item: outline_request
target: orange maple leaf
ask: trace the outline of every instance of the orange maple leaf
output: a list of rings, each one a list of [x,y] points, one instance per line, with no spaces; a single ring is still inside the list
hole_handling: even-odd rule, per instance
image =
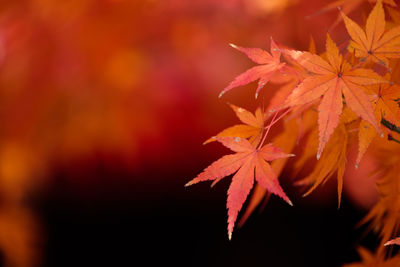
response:
[[[317,153],[317,158],[319,159],[326,143],[338,124],[343,107],[342,96],[343,95],[347,106],[357,115],[370,123],[379,133],[381,131],[374,115],[372,106],[369,99],[362,86],[388,82],[372,70],[359,68],[354,69],[342,58],[336,45],[327,34],[326,47],[326,53],[327,61],[317,55],[306,52],[291,50],[284,50],[288,54],[311,73],[302,83],[298,85],[280,108],[281,109],[298,105],[303,105],[318,99],[322,96],[322,100],[319,106],[319,114],[318,118],[319,130],[319,147]]]
[[[343,178],[345,169],[348,140],[348,135],[344,124],[341,122],[334,132],[326,147],[326,153],[323,154],[321,158],[316,164],[312,172],[306,177],[296,183],[296,185],[304,186],[312,185],[303,196],[306,196],[316,189],[320,185],[328,181],[337,172],[337,183],[338,203],[338,207],[340,207],[343,184]],[[306,145],[309,152],[302,156],[296,167],[297,168],[305,164],[307,159],[310,155],[310,152],[314,150],[316,146],[313,143],[315,139],[316,131],[313,131],[308,137]]]
[[[277,71],[283,70],[285,63],[280,62],[281,51],[271,37],[271,43],[270,48],[271,54],[264,50],[257,48],[245,48],[230,44],[234,48],[242,52],[248,56],[252,61],[260,65],[252,68],[241,74],[234,79],[227,87],[223,89],[219,96],[220,97],[227,92],[236,87],[245,85],[249,83],[254,81],[259,80],[258,85],[255,96],[257,98],[259,92],[265,85],[273,76]]]
[[[352,12],[357,8],[364,2],[367,2],[367,0],[338,0],[329,4],[318,11],[314,14],[308,17],[311,18],[315,16],[320,15],[331,10],[335,10],[340,9],[344,14],[348,14]],[[330,26],[330,30],[331,30],[337,26],[338,24],[342,19],[342,18],[339,14],[338,16],[334,23]],[[383,4],[384,3],[389,6],[396,7],[396,3],[392,0],[383,0]],[[375,0],[368,0],[368,2],[378,2]]]
[[[371,87],[370,89],[374,94],[370,96],[373,103],[374,113],[379,123],[383,118],[388,121],[395,125],[400,125],[400,118],[398,114],[399,108],[398,102],[400,99],[400,86],[396,85],[383,84],[379,84]],[[359,150],[356,162],[356,167],[357,167],[367,149],[376,135],[376,132],[370,124],[366,121],[362,120],[360,124],[359,131]]]
[[[234,125],[222,131],[215,136],[210,138],[203,143],[206,144],[216,140],[216,137],[232,137],[249,138],[249,142],[255,145],[261,140],[261,136],[264,128],[264,119],[265,115],[259,107],[256,111],[254,115],[250,112],[243,108],[230,104],[231,109],[232,108],[239,119],[243,124]]]
[[[288,96],[298,84],[298,80],[297,78],[292,76],[289,80],[287,80],[285,84],[280,87],[274,94],[271,99],[266,109],[267,110],[273,110],[282,105]],[[267,115],[270,116],[273,114],[269,112]]]
[[[380,199],[360,222],[359,225],[365,224],[369,222],[369,230],[373,230],[379,234],[381,241],[381,246],[393,238],[393,235],[398,233],[398,227],[400,224],[400,182],[399,178],[400,168],[400,158],[399,147],[391,144],[387,144],[387,148],[379,151],[376,156],[383,159],[379,163],[378,169],[380,178],[377,182],[377,188],[380,195]],[[383,250],[383,246],[379,248]]]
[[[254,179],[263,187],[272,193],[277,195],[291,205],[292,203],[281,187],[277,178],[270,165],[267,161],[294,156],[293,154],[286,154],[281,149],[270,144],[265,145],[259,149],[251,144],[247,139],[236,137],[217,137],[217,141],[237,153],[224,156],[218,160],[214,162],[195,178],[186,184],[185,187],[202,181],[213,180],[214,184],[223,178],[236,172],[232,179],[228,192],[227,206],[228,212],[228,237],[231,238],[235,222],[244,202],[253,186]]]
[[[396,24],[400,24],[400,14],[399,10],[392,7],[390,7],[386,6],[386,10],[389,14],[392,19],[395,25]]]
[[[370,13],[366,22],[365,31],[356,23],[345,15],[343,12],[341,14],[345,23],[346,28],[352,40],[351,40],[348,48],[350,52],[355,51],[355,56],[364,60],[370,59],[374,62],[379,63],[387,67],[389,66],[389,62],[388,58],[400,58],[400,26],[393,28],[386,32],[385,31],[385,26],[386,24],[384,11],[381,0],[379,0],[373,9]]]
[[[393,256],[392,258],[387,259],[383,250],[378,250],[377,252],[373,253],[366,249],[367,248],[359,247],[358,252],[361,258],[361,262],[352,263],[343,265],[343,267],[395,267],[400,266],[400,255]]]

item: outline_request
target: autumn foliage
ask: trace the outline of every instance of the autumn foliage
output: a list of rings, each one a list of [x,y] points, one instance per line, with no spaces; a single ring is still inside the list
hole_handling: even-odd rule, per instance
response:
[[[236,45],[230,45],[245,55],[257,65],[240,74],[220,93],[219,97],[229,97],[229,91],[257,80],[255,92],[256,100],[264,89],[264,95],[274,94],[269,102],[262,102],[254,114],[246,109],[229,104],[241,122],[226,129],[209,139],[205,143],[217,141],[234,152],[215,161],[185,186],[204,181],[213,181],[212,186],[225,177],[234,174],[228,192],[227,204],[228,214],[228,235],[230,240],[239,213],[251,192],[250,200],[242,218],[242,224],[258,204],[272,193],[291,205],[291,201],[280,185],[279,178],[285,165],[291,165],[292,172],[299,173],[309,161],[313,162],[313,168],[307,175],[297,178],[293,183],[305,196],[311,193],[331,178],[337,178],[338,205],[340,206],[344,175],[350,168],[357,168],[367,152],[379,162],[375,173],[379,177],[376,182],[380,197],[361,223],[366,225],[380,236],[380,244],[374,253],[359,247],[362,263],[355,263],[347,266],[400,266],[400,256],[392,253],[392,245],[399,245],[400,201],[400,18],[400,12],[394,1],[373,1],[361,26],[351,18],[350,12],[356,10],[362,12],[361,1],[341,0],[332,3],[319,13],[339,8],[337,20],[331,28],[342,27],[347,33],[347,42],[337,45],[334,35],[327,33],[324,52],[317,53],[312,38],[309,51],[299,51],[271,39],[269,51],[256,48],[246,48]],[[347,164],[348,151],[356,144],[359,149],[355,164]],[[279,84],[279,88],[273,92],[269,88],[269,83]],[[277,128],[276,134],[271,135],[271,128]]]

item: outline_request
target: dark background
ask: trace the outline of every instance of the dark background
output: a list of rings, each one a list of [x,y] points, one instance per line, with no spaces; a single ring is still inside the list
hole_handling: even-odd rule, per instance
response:
[[[57,170],[54,181],[37,206],[47,238],[44,243],[44,266],[153,266],[169,264],[191,266],[336,266],[359,259],[355,248],[360,244],[371,245],[374,240],[372,236],[362,237],[366,228],[356,229],[355,225],[363,217],[363,212],[357,210],[344,196],[341,208],[337,210],[335,187],[330,184],[318,190],[312,195],[304,199],[292,188],[284,183],[284,187],[294,202],[294,207],[289,206],[279,198],[272,196],[264,210],[260,213],[256,211],[241,229],[235,229],[232,240],[228,240],[226,230],[226,191],[229,185],[230,177],[222,181],[219,185],[212,189],[205,183],[186,188],[183,185],[211,160],[199,157],[190,159],[178,170],[162,166],[149,165],[139,172],[132,172],[118,168],[107,168],[103,160],[96,158],[85,166],[85,172],[80,179],[72,179],[66,166]],[[81,182],[91,176],[96,177],[95,182]],[[165,178],[164,182],[155,184],[161,175]],[[320,199],[322,195],[328,196],[327,200]]]

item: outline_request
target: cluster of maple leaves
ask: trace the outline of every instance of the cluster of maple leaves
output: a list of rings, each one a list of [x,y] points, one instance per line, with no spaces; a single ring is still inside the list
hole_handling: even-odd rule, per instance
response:
[[[326,51],[321,54],[316,54],[315,43],[311,41],[309,51],[298,51],[275,43],[271,37],[270,53],[258,48],[244,48],[231,44],[232,47],[245,54],[258,65],[237,76],[221,93],[220,97],[232,89],[258,80],[255,98],[266,84],[270,82],[281,85],[265,109],[258,108],[254,114],[242,108],[230,105],[242,124],[235,125],[222,131],[204,143],[217,141],[236,153],[222,157],[214,162],[195,178],[186,184],[186,186],[209,180],[215,184],[225,177],[234,174],[228,192],[227,204],[228,214],[228,237],[231,238],[238,214],[256,182],[250,201],[240,223],[241,225],[260,202],[272,193],[280,197],[289,204],[293,205],[281,187],[278,178],[289,158],[295,156],[292,152],[300,143],[304,149],[292,160],[295,170],[301,169],[307,161],[316,156],[317,162],[309,175],[296,182],[296,185],[308,187],[307,195],[336,174],[339,207],[343,183],[348,149],[354,142],[358,142],[358,154],[355,165],[356,169],[370,146],[374,146],[372,152],[377,157],[384,155],[392,155],[380,161],[378,187],[380,198],[361,223],[368,223],[381,236],[381,244],[374,254],[361,247],[359,251],[363,262],[348,265],[353,266],[400,266],[400,255],[389,257],[385,246],[396,244],[400,246],[400,238],[395,239],[400,221],[400,149],[398,137],[400,132],[400,33],[400,12],[393,1],[378,0],[371,10],[365,23],[365,27],[360,26],[345,14],[354,9],[363,1],[341,1],[333,2],[326,10],[338,6],[343,6],[336,24],[343,21],[349,37],[348,47],[341,52],[328,33],[325,42]],[[284,127],[271,141],[266,142],[270,129],[278,123]],[[390,16],[385,19],[384,5]]]

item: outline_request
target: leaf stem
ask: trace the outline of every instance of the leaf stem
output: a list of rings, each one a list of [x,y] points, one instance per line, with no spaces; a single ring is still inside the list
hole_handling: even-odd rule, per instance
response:
[[[269,125],[265,127],[266,131],[264,136],[259,145],[257,149],[260,149],[264,142],[268,134],[271,127],[281,119],[288,113],[292,110],[290,109],[292,108],[288,109],[277,118],[276,118],[279,111],[276,111]]]

